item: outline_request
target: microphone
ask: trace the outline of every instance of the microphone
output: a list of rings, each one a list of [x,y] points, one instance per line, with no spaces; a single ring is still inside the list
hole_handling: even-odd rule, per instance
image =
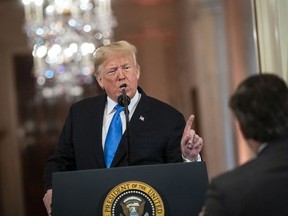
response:
[[[119,96],[117,100],[119,104],[120,105],[125,108],[128,107],[129,103],[130,105],[130,99],[127,95],[125,90],[123,87],[122,92],[123,93]]]
[[[129,118],[129,113],[128,106],[130,103],[130,98],[127,96],[125,88],[122,88],[122,94],[119,96],[117,100],[119,105],[120,105],[126,109],[123,110],[125,110],[126,128],[126,139],[127,147],[126,145],[127,151],[127,163],[129,167],[131,159],[130,156],[130,135]]]

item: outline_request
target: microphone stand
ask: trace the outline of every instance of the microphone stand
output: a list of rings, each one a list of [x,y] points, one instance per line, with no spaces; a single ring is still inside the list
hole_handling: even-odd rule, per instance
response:
[[[124,88],[122,90],[122,96],[121,94],[118,98],[118,102],[121,106],[125,107],[124,108],[126,123],[126,134],[127,152],[127,161],[128,167],[131,163],[130,150],[130,134],[129,117],[129,113],[128,106],[130,103],[130,99],[126,94],[126,92]]]

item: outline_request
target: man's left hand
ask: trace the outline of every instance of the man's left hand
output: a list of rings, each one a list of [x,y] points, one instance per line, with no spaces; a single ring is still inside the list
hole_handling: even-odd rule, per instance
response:
[[[190,115],[190,116],[187,121],[186,124],[182,137],[181,142],[181,150],[183,157],[191,161],[196,161],[198,157],[198,155],[202,149],[203,145],[203,140],[191,127],[195,118],[194,115]]]

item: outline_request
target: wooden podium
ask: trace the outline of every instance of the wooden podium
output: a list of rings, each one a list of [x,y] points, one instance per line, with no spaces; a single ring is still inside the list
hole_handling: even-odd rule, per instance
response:
[[[53,189],[52,212],[52,216],[154,216],[197,216],[200,211],[203,204],[207,187],[209,182],[205,162],[194,162],[192,163],[178,163],[155,165],[135,166],[105,169],[58,172],[53,174]]]

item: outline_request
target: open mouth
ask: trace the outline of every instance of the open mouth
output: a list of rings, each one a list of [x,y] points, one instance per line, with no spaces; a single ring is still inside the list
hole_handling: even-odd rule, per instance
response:
[[[123,84],[119,86],[121,87],[120,88],[121,90],[126,88],[127,86],[127,84]]]

